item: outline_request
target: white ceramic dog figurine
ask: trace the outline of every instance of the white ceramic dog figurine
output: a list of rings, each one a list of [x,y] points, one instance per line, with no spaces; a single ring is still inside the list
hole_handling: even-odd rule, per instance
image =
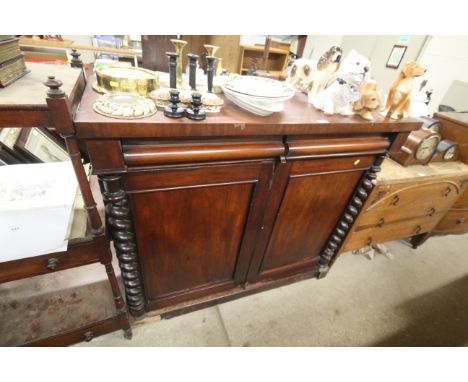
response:
[[[303,82],[307,85],[308,99],[309,103],[312,103],[316,95],[332,83],[336,76],[342,56],[342,51],[340,47],[336,46],[332,46],[327,52],[325,52],[319,60],[299,59],[295,61],[286,82],[292,85],[298,91],[302,91],[302,84]]]
[[[313,103],[314,107],[325,112],[325,114],[331,115],[334,114],[353,115],[352,103],[360,99],[359,88],[362,82],[366,81],[370,76],[370,61],[365,57],[352,50],[341,63],[338,73],[338,77],[333,84],[318,94]]]

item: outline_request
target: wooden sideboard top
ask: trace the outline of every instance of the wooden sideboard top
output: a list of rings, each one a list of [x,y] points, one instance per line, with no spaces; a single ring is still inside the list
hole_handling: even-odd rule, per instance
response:
[[[445,119],[456,123],[462,126],[467,127],[468,127],[468,113],[454,112],[439,112],[434,114],[434,118],[437,119]]]
[[[357,116],[346,117],[337,115],[327,116],[307,103],[307,96],[303,94],[296,94],[293,99],[286,102],[283,111],[266,117],[256,116],[240,108],[226,99],[224,107],[220,114],[207,116],[205,121],[193,121],[186,118],[176,119],[166,118],[160,109],[154,116],[135,120],[115,119],[106,117],[94,112],[92,106],[99,96],[91,87],[96,78],[90,77],[79,107],[75,115],[75,122],[78,137],[85,138],[158,137],[248,136],[258,135],[337,135],[383,133],[409,131],[419,128],[423,122],[416,119],[406,119],[401,122],[383,118],[375,111],[375,121],[366,121]]]
[[[61,89],[67,94],[72,101],[76,93],[76,86],[81,75],[81,69],[73,68],[67,65],[63,65],[42,63],[25,63],[30,72],[6,88],[0,88],[0,111],[5,110],[47,110],[46,96],[48,88],[43,84],[47,79],[47,77],[52,75],[63,82]]]
[[[385,159],[381,165],[382,171],[377,175],[378,185],[410,182],[427,181],[435,179],[455,177],[468,177],[468,165],[461,162],[440,162],[430,163],[427,165],[416,165],[404,167],[390,159]]]

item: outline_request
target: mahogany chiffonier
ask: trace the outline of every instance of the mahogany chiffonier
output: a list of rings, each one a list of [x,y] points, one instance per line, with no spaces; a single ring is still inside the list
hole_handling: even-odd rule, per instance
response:
[[[74,120],[78,138],[85,141],[94,172],[99,176],[107,213],[107,226],[111,232],[122,272],[129,311],[137,317],[149,310],[166,317],[186,311],[308,277],[324,277],[374,184],[379,165],[389,150],[398,150],[410,131],[420,127],[421,122],[416,120],[395,121],[378,117],[372,122],[364,121],[358,117],[326,116],[307,103],[307,97],[299,94],[285,104],[284,111],[265,117],[254,116],[227,101],[221,113],[201,122],[166,118],[161,111],[150,117],[137,120],[111,119],[93,112],[93,104],[99,95],[92,90],[90,78]]]

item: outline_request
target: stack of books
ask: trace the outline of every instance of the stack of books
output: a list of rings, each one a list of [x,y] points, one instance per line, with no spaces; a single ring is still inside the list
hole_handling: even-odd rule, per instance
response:
[[[8,36],[0,36],[0,87],[6,87],[29,72],[24,62],[24,55],[21,51],[19,45],[19,40],[20,39]]]

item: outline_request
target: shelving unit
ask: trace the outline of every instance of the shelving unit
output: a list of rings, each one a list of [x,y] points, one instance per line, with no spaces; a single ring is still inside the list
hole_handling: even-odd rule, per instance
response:
[[[49,128],[53,127],[65,141],[78,182],[88,216],[86,237],[70,240],[66,251],[4,262],[0,262],[0,284],[95,263],[101,263],[105,269],[114,301],[115,309],[112,316],[99,322],[87,323],[80,327],[46,338],[37,339],[24,345],[41,346],[47,345],[62,346],[85,340],[89,340],[96,336],[122,328],[126,338],[131,338],[131,330],[125,304],[113,268],[110,241],[98,210],[95,197],[83,166],[73,123],[73,115],[81,99],[86,82],[82,68],[71,68],[67,65],[36,64],[28,63],[30,73],[7,88],[0,90],[1,101],[0,106],[0,127],[16,127],[27,128],[34,127]],[[96,183],[94,189],[100,190]],[[57,79],[48,76],[55,75]]]
[[[257,69],[272,77],[279,78],[287,66],[289,51],[287,50],[276,48],[270,48],[268,58],[265,67],[263,67],[263,56],[264,48],[263,46],[241,45],[240,66],[241,74],[246,74],[253,64],[254,60],[256,60]]]

